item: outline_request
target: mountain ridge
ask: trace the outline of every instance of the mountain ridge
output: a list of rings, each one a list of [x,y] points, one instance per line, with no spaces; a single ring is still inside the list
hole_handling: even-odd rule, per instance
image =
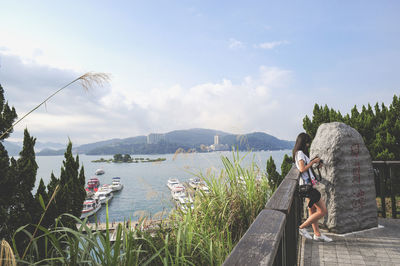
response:
[[[294,145],[294,141],[283,140],[263,132],[255,132],[244,134],[234,134],[212,129],[193,128],[185,130],[174,130],[163,134],[165,137],[155,144],[147,144],[147,136],[138,136],[120,139],[121,138],[115,138],[107,140],[85,144],[73,148],[74,153],[93,155],[111,155],[119,153],[124,154],[158,154],[173,153],[179,149],[190,150],[200,152],[205,152],[204,147],[210,147],[214,142],[214,136],[218,134],[220,147],[226,150],[230,150],[234,147],[240,150],[269,150],[292,149]],[[46,149],[37,153],[38,156],[55,155],[60,155],[64,153],[65,149],[56,150]]]

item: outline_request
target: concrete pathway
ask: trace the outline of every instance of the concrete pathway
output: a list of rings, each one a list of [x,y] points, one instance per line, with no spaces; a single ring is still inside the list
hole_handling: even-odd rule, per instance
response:
[[[301,257],[299,265],[304,266],[315,265],[321,265],[325,266],[332,265],[372,265],[376,266],[381,265],[392,265],[400,266],[400,219],[384,219],[379,218],[378,222],[381,228],[373,229],[351,234],[342,235],[338,235],[326,233],[326,235],[332,238],[334,242],[326,243],[306,239],[303,237],[299,240],[302,241],[300,253]]]

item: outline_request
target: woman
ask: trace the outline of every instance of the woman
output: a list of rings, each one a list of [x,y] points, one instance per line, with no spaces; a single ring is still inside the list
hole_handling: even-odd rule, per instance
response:
[[[321,193],[313,187],[307,195],[308,204],[309,217],[304,223],[299,226],[299,233],[308,239],[313,239],[319,241],[331,242],[332,239],[320,233],[318,222],[319,219],[323,217],[327,214],[326,206],[324,202],[321,198]],[[293,151],[293,156],[297,169],[301,172],[300,185],[305,184],[311,184],[313,186],[317,183],[315,178],[311,170],[312,165],[320,162],[320,158],[315,158],[312,160],[309,159],[308,149],[310,145],[311,141],[311,137],[306,133],[302,133],[298,135]],[[314,232],[314,237],[311,237],[306,228],[311,225]]]

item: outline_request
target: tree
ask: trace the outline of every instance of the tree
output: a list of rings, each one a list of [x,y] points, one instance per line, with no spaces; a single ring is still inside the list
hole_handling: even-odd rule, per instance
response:
[[[8,133],[0,139],[0,205],[0,238],[5,238],[9,240],[10,233],[7,222],[9,215],[12,202],[12,197],[15,191],[14,181],[10,175],[10,159],[7,152],[3,146],[2,141],[8,137],[10,133]],[[16,119],[17,115],[14,107],[10,108],[7,101],[5,103],[4,92],[3,88],[0,84],[0,134],[3,134],[13,123]]]
[[[284,179],[289,172],[292,167],[293,163],[293,159],[292,157],[285,154],[281,165],[281,175]]]
[[[57,214],[60,215],[64,213],[68,213],[78,217],[80,216],[82,209],[84,199],[85,201],[86,192],[84,188],[84,171],[82,166],[79,174],[79,155],[74,160],[72,153],[72,143],[69,141],[65,155],[64,153],[65,159],[63,162],[63,167],[61,167],[61,172],[59,181],[59,185],[60,189],[56,196]],[[74,221],[69,217],[63,217],[62,221],[64,225],[69,227],[74,228]]]
[[[131,160],[131,156],[129,154],[125,154],[123,157],[122,161],[125,162],[129,162]]]
[[[11,169],[10,174],[14,182],[13,186],[15,189],[14,193],[11,198],[11,202],[9,212],[9,216],[7,222],[10,234],[20,227],[27,224],[38,223],[34,220],[37,208],[32,193],[36,178],[37,169],[38,167],[35,160],[35,156],[34,147],[36,139],[30,136],[28,130],[25,128],[24,137],[23,148],[19,155],[20,155],[18,161],[12,158],[11,163]],[[25,233],[18,233],[15,238],[18,249],[21,250],[29,240]]]
[[[329,122],[338,121],[343,122],[356,129],[361,135],[370,153],[373,160],[400,160],[400,100],[398,96],[394,95],[393,100],[389,107],[387,107],[382,103],[380,106],[377,102],[373,108],[369,103],[367,106],[362,106],[361,113],[355,105],[349,114],[346,114],[344,117],[338,112],[328,108],[327,106],[323,107],[315,103],[312,120],[307,115],[303,120],[303,127],[313,139],[320,124]]]
[[[267,173],[267,178],[270,185],[274,190],[277,188],[283,179],[281,175],[276,171],[276,165],[271,155],[270,157],[267,161],[266,171]]]
[[[123,160],[123,158],[122,154],[116,154],[112,157],[114,157],[114,161],[117,162],[119,162]]]

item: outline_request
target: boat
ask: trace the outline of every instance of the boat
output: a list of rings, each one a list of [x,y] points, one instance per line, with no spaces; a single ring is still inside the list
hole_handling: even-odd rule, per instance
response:
[[[95,177],[93,177],[89,179],[87,184],[87,188],[90,190],[94,190],[94,189],[99,187],[100,183],[99,179]]]
[[[184,186],[180,184],[176,185],[175,185],[171,191],[171,194],[174,200],[178,200],[179,197],[186,197],[186,190]]]
[[[180,208],[183,212],[187,212],[188,206],[190,206],[190,209],[194,210],[193,200],[189,197],[179,197],[176,202],[178,208]]]
[[[89,189],[90,188],[85,188],[86,194],[86,198],[90,198],[94,195],[94,191]]]
[[[106,172],[102,169],[97,169],[95,172],[96,175],[102,175]]]
[[[202,190],[205,194],[209,194],[210,192],[209,187],[206,185],[202,185],[201,187],[200,185],[200,190]]]
[[[101,204],[96,200],[92,199],[88,199],[83,202],[83,208],[81,214],[80,219],[84,219],[85,218],[93,215],[101,208]]]
[[[112,189],[103,185],[103,187],[102,187],[95,193],[93,197],[98,200],[101,204],[106,204],[106,202],[107,202],[113,198],[113,196]]]
[[[169,179],[167,183],[167,187],[168,186],[171,191],[174,187],[175,186],[179,184],[180,184],[178,179],[174,178],[170,179]]]
[[[113,177],[112,180],[111,188],[114,192],[116,191],[120,191],[123,187],[123,185],[120,180],[120,177]]]
[[[196,177],[194,178],[190,178],[189,180],[189,184],[193,189],[197,189],[201,184],[201,182],[200,178]]]

